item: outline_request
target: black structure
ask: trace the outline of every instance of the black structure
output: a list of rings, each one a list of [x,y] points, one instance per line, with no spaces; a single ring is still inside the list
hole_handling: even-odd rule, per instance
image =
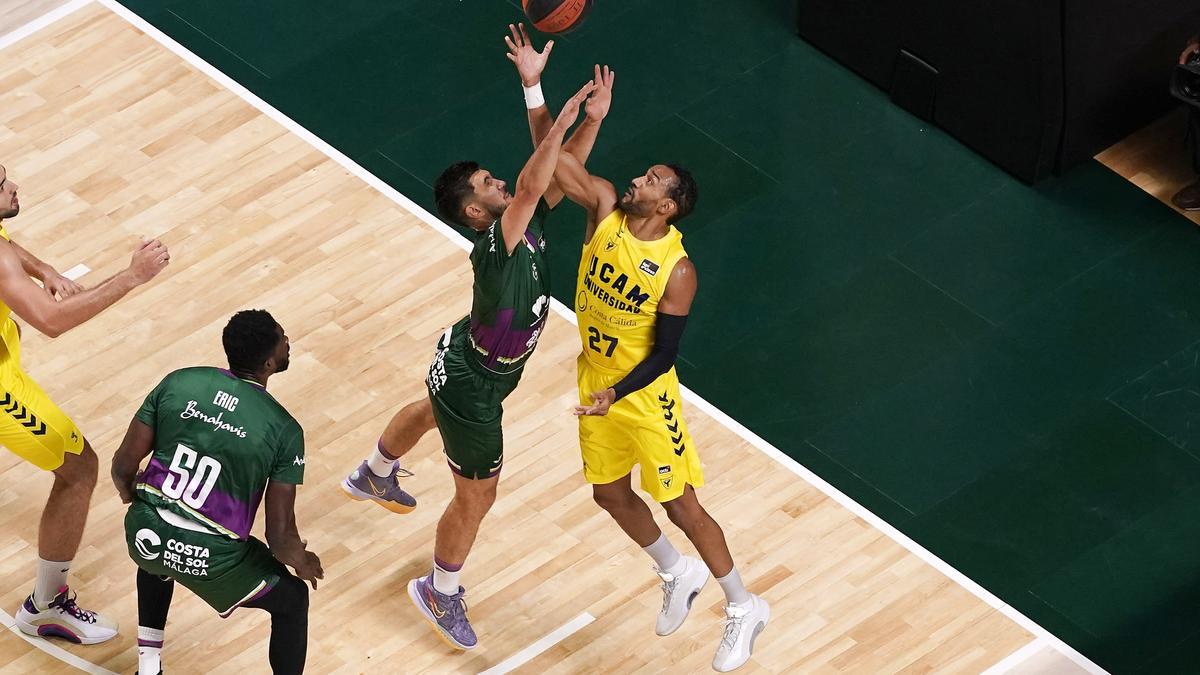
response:
[[[1200,3],[1196,0],[1012,0],[985,2],[978,0],[798,0],[799,35],[886,91],[898,105],[939,126],[1014,175],[1031,183],[1085,160],[1165,112],[1172,102],[1167,85],[1187,38],[1200,30]]]

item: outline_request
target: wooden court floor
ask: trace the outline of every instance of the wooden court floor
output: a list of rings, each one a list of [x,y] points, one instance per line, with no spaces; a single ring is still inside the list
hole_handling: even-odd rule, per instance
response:
[[[1096,159],[1112,170],[1174,209],[1170,198],[1180,189],[1197,180],[1185,149],[1186,111],[1180,105],[1177,109],[1143,128],[1097,155]],[[1185,212],[1176,210],[1196,223],[1200,225],[1200,212]]]
[[[452,484],[432,434],[413,453],[408,484],[422,505],[406,517],[342,499],[336,483],[364,456],[393,410],[423,393],[422,379],[438,333],[469,307],[470,269],[463,249],[100,5],[94,4],[0,52],[0,161],[21,186],[23,213],[8,224],[13,237],[62,270],[82,262],[94,270],[82,280],[93,284],[123,266],[139,237],[160,237],[171,247],[173,264],[157,280],[94,320],[53,342],[26,330],[26,367],[77,421],[101,456],[102,475],[73,577],[85,606],[106,610],[120,621],[123,633],[109,644],[65,649],[105,669],[127,673],[136,670],[134,572],[121,536],[123,509],[105,475],[113,451],[138,403],[162,375],[177,367],[221,363],[219,332],[230,313],[249,307],[269,308],[292,337],[292,368],[272,380],[272,390],[307,429],[307,475],[297,503],[301,532],[324,561],[327,578],[311,596],[309,672],[481,672],[586,612],[596,620],[522,667],[522,672],[705,672],[720,634],[721,594],[714,583],[701,595],[688,622],[674,637],[656,638],[651,628],[661,599],[647,559],[594,505],[581,476],[572,406],[578,337],[572,325],[556,315],[506,414],[508,459],[498,499],[466,568],[467,598],[482,647],[470,654],[454,654],[435,637],[406,599],[404,582],[427,571],[436,521]],[[700,498],[724,526],[744,578],[772,603],[773,619],[744,672],[979,672],[1031,641],[1031,634],[693,406],[687,412],[709,478]],[[264,672],[266,667],[267,614],[244,609],[225,621],[180,587],[167,629],[164,662],[172,673]],[[8,453],[0,453],[0,608],[13,612],[32,586],[37,519],[51,480]],[[70,668],[9,633],[0,636],[0,673],[71,672]]]

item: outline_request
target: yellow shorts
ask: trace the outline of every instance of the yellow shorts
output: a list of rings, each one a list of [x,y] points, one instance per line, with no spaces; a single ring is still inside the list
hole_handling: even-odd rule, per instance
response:
[[[647,387],[631,394],[614,404],[606,416],[583,416],[579,418],[579,432],[585,480],[592,484],[607,484],[628,476],[636,464],[640,466],[641,486],[656,502],[663,503],[680,497],[688,483],[697,489],[704,484],[703,472],[697,452],[683,417],[683,405],[676,373],[673,368]],[[591,393],[614,386],[625,374],[601,372],[581,354],[576,364],[581,405],[592,405]]]
[[[44,470],[53,471],[63,464],[66,453],[80,455],[84,446],[83,435],[69,417],[63,413],[38,384],[21,369],[18,330],[10,317],[0,324],[0,444],[25,460]]]

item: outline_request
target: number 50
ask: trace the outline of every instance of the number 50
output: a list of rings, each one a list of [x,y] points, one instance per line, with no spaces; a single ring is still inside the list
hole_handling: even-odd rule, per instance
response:
[[[221,470],[221,464],[209,456],[199,457],[194,450],[182,444],[178,444],[175,456],[168,470],[168,475],[164,480],[161,491],[166,496],[173,499],[180,499],[188,506],[198,509],[202,507],[212,490]]]

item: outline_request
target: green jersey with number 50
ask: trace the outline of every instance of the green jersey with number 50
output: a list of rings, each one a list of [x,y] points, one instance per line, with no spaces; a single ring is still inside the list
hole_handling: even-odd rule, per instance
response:
[[[175,371],[166,376],[145,399],[135,418],[154,429],[154,450],[148,465],[136,482],[137,498],[191,520],[215,533],[242,540],[247,539],[268,480],[292,484],[302,484],[305,462],[302,427],[259,383],[240,379],[229,371],[212,367],[193,367]]]

